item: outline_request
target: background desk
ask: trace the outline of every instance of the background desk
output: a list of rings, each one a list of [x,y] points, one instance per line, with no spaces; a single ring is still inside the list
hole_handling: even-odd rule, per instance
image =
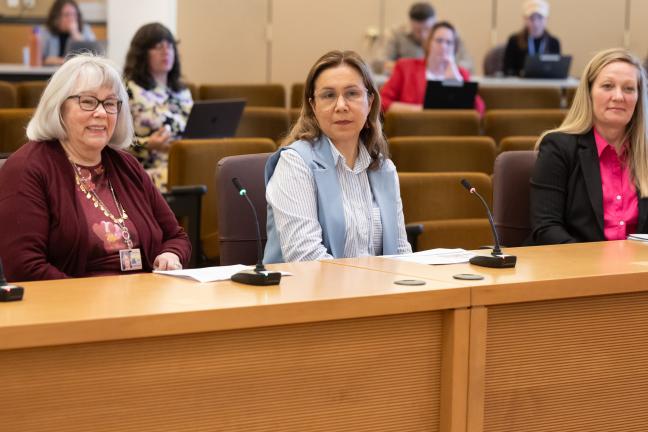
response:
[[[0,63],[0,80],[16,82],[19,81],[44,80],[48,80],[58,68],[57,66],[46,66],[34,67],[18,64]]]

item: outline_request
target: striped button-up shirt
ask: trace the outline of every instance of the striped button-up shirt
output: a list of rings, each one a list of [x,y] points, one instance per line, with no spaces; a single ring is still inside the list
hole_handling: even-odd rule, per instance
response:
[[[287,150],[282,152],[274,172],[267,186],[266,193],[267,201],[272,207],[284,261],[303,261],[333,258],[327,251],[322,242],[322,230],[318,220],[317,199],[315,180],[310,169],[295,150]],[[366,170],[372,161],[365,145],[360,145],[358,156],[352,169],[347,166],[345,158],[329,140],[342,196],[345,225],[345,236],[344,257],[351,257],[374,255],[380,255],[382,251],[382,225],[379,208],[373,196]],[[399,230],[398,253],[410,253],[411,249],[406,237],[401,201],[399,196],[397,204]],[[398,178],[395,174],[396,190],[399,190]],[[386,163],[392,163],[389,159]]]

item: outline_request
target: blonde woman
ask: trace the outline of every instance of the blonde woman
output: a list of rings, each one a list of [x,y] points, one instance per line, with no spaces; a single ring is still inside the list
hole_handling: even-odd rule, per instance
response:
[[[610,49],[597,53],[585,68],[571,108],[561,126],[542,135],[537,143],[538,157],[531,180],[531,209],[532,241],[536,244],[547,244],[624,239],[633,232],[648,233],[648,165],[645,73],[638,58],[623,49]]]

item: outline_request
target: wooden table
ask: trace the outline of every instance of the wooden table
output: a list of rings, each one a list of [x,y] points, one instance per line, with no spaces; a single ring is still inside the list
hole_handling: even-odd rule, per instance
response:
[[[461,282],[471,288],[469,355],[466,430],[470,432],[489,431],[644,431],[648,422],[648,302],[648,244],[629,241],[508,249],[519,258],[516,269],[486,269],[468,265],[424,266],[377,258],[342,260],[339,264],[450,282],[453,274],[469,272],[484,275],[484,281]]]
[[[625,241],[574,245],[510,249],[519,257],[516,269],[480,269],[471,265],[425,266],[378,258],[362,258],[273,266],[294,272],[277,287],[248,287],[229,282],[202,284],[156,275],[135,275],[23,284],[27,289],[24,302],[0,305],[0,381],[6,402],[0,409],[3,431],[279,430],[284,431],[547,431],[551,430],[642,431],[647,423],[648,371],[648,244]],[[484,281],[457,281],[451,275],[469,272],[484,274]],[[421,278],[427,285],[416,287],[394,285],[394,280]]]
[[[456,342],[468,340],[468,327],[454,327],[457,315],[468,314],[469,289],[452,282],[429,281],[425,289],[395,285],[394,281],[407,276],[321,262],[281,265],[294,274],[275,287],[251,287],[228,282],[201,284],[170,277],[148,274],[23,284],[27,290],[23,302],[0,304],[0,382],[6,403],[0,405],[1,431],[105,431],[274,430],[290,431],[435,430],[452,419],[440,413],[453,413],[455,359],[467,359],[467,345]]]

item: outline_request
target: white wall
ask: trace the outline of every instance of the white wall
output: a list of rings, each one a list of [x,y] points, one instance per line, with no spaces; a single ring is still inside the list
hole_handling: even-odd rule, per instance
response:
[[[107,23],[108,57],[121,67],[123,66],[130,42],[137,29],[143,25],[152,22],[160,22],[169,28],[173,34],[177,34],[177,0],[107,0]]]

